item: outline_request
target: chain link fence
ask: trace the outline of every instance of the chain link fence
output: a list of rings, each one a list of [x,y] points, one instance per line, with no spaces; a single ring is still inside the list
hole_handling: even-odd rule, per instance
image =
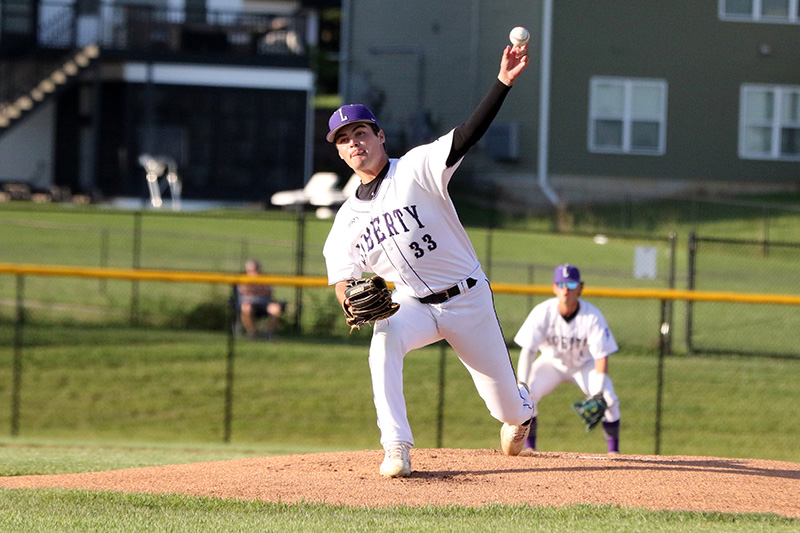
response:
[[[257,342],[203,326],[200,316],[186,323],[156,327],[145,325],[132,326],[100,316],[85,321],[83,290],[74,291],[72,305],[43,309],[27,296],[34,287],[49,284],[49,290],[62,290],[74,282],[94,286],[97,280],[27,276],[0,276],[18,284],[20,313],[12,320],[0,319],[0,395],[11,399],[0,412],[0,428],[10,428],[11,437],[41,439],[259,443],[285,447],[289,442],[328,449],[377,446],[366,356],[369,327],[344,339],[311,335],[280,335],[276,342]],[[799,461],[794,426],[786,423],[785,407],[800,393],[800,364],[786,359],[678,354],[666,355],[657,346],[660,303],[655,299],[633,300],[599,297],[592,300],[605,312],[621,350],[612,356],[610,369],[623,410],[623,454],[696,455]],[[443,345],[415,351],[405,358],[406,394],[418,447],[497,447],[497,424],[486,412],[468,374],[450,349]],[[565,384],[540,402],[540,450],[604,453],[601,433],[587,434],[570,407],[580,394],[577,388]],[[143,286],[168,288],[173,294],[206,293],[213,288],[203,283],[147,282]],[[526,296],[505,295],[508,305],[527,311]],[[124,280],[108,279],[108,292],[130,284]],[[507,335],[513,335],[518,324],[505,323]],[[743,417],[740,413],[757,411],[758,417]],[[308,289],[308,293],[329,292],[324,288]],[[510,348],[512,360],[516,362],[517,350]]]
[[[169,213],[153,211],[113,211],[25,210],[1,209],[0,223],[12,230],[0,239],[0,262],[232,273],[242,272],[248,257],[261,260],[265,274],[327,276],[321,251],[332,221],[318,219],[304,212],[214,213]],[[671,250],[670,237],[593,236],[473,227],[467,229],[487,274],[492,282],[550,284],[554,266],[568,261],[581,267],[587,285],[626,287],[668,287]],[[192,292],[152,283],[132,282],[127,286],[96,280],[30,280],[27,292],[31,304],[40,308],[42,313],[69,304],[79,292],[87,314],[103,320],[127,321],[131,324],[175,324],[175,317],[190,313],[198,307],[226,301],[225,286]],[[330,293],[283,287],[276,287],[276,299],[288,302],[288,325],[297,332],[336,333],[339,309]],[[497,305],[502,324],[520,324],[536,301],[534,297],[523,301],[499,295]],[[652,250],[651,268],[647,275],[637,277],[634,272],[637,249]],[[13,289],[5,279],[0,286],[0,296],[6,304],[13,299]],[[632,304],[618,309],[627,318],[643,315]],[[657,338],[658,318],[652,320],[653,339]]]
[[[688,288],[697,290],[776,294],[800,294],[800,275],[796,266],[800,260],[800,242],[790,242],[759,240],[744,240],[704,237],[692,233],[689,238],[688,251]],[[800,313],[793,307],[777,305],[735,303],[695,302],[686,304],[686,345],[689,351],[699,353],[761,355],[791,357],[800,360]]]
[[[116,416],[100,404],[116,405],[132,436],[148,427],[161,439],[184,431],[201,439],[217,439],[220,434],[228,342],[230,287],[226,285],[25,276],[23,290],[25,322],[21,435],[65,436],[70,434],[69,418],[58,413],[86,410],[79,427],[88,428],[100,420]],[[629,453],[705,454],[797,460],[795,435],[785,429],[783,408],[799,393],[795,334],[798,319],[796,307],[727,303],[666,304],[657,300],[591,299],[604,313],[620,346],[610,368],[622,400]],[[239,273],[248,257],[261,260],[266,274],[326,276],[321,250],[332,221],[313,218],[304,212],[158,212],[0,207],[0,262]],[[554,266],[566,261],[580,266],[587,287],[653,288],[686,287],[693,289],[798,294],[790,212],[754,215],[745,223],[752,240],[675,235],[658,228],[640,232],[638,216],[629,211],[627,227],[591,226],[574,216],[574,231],[504,227],[468,226],[468,233],[492,283],[549,285]],[[279,344],[235,343],[238,399],[232,424],[234,437],[254,440],[290,439],[291,433],[282,432],[281,417],[306,416],[319,408],[306,405],[291,387],[292,377],[276,374],[278,361],[302,375],[312,372],[316,379],[332,379],[321,374],[361,361],[327,357],[346,346],[365,346],[371,331],[367,327],[348,335],[332,290],[275,286],[275,298],[289,303],[278,337],[319,345],[314,353],[287,363]],[[419,415],[421,446],[492,446],[497,429],[477,402],[467,377],[448,348],[443,435],[435,436],[435,397],[442,366],[436,356],[416,355],[409,365],[409,394],[418,396],[428,409]],[[540,431],[544,449],[600,450],[601,442],[577,441],[566,423],[576,391],[563,386],[543,401]],[[119,402],[130,392],[108,391],[121,398],[64,397],[74,380],[90,380],[100,372],[113,374],[111,388],[127,388],[138,380],[154,379],[159,392],[144,393],[154,404],[131,413]],[[511,340],[531,308],[547,296],[496,294],[496,306],[514,363],[518,353]],[[10,353],[15,333],[19,277],[0,276],[0,329],[5,353]],[[733,212],[723,217],[715,203],[713,215],[701,216],[696,210],[690,226],[712,235],[733,232],[722,220],[734,219]],[[110,348],[93,349],[92,339],[110,331],[142,352],[130,361]],[[300,432],[326,426],[327,420],[342,420],[341,409],[321,409]],[[4,356],[0,362],[0,394],[10,395],[13,358]],[[170,375],[198,372],[197,390],[170,386]],[[345,418],[375,420],[368,394]],[[748,439],[753,425],[735,413],[747,412],[756,401],[759,410],[758,439]],[[198,410],[187,415],[177,413],[170,403],[185,396]],[[451,420],[469,418],[476,434],[460,434]],[[179,344],[194,336],[205,343],[191,355]],[[53,413],[26,427],[26,412]],[[665,348],[662,334],[666,315],[673,344]],[[254,419],[274,428],[273,435],[254,430]],[[353,445],[320,435],[320,442],[331,446]],[[199,437],[189,427],[213,420]],[[791,355],[790,358],[743,357],[741,354]],[[369,378],[344,373],[353,383]],[[0,424],[10,424],[7,412],[0,413]],[[293,411],[293,404],[304,408],[306,414]],[[210,353],[197,363],[196,353]]]

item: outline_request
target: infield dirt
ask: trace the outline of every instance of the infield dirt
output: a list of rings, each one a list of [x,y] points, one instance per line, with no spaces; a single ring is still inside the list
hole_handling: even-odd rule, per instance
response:
[[[384,453],[380,450],[307,454],[127,469],[103,472],[9,477],[0,478],[0,488],[33,488],[56,487],[76,489],[152,493],[171,493],[289,503],[306,502],[363,507],[447,505],[470,506],[497,504],[548,506],[566,506],[574,504],[608,504],[657,510],[675,510],[735,513],[770,513],[800,519],[800,464],[774,461],[686,456],[607,456],[527,451],[516,457],[508,457],[495,450],[441,449],[413,449],[412,454],[412,475],[408,478],[386,479],[377,474]]]

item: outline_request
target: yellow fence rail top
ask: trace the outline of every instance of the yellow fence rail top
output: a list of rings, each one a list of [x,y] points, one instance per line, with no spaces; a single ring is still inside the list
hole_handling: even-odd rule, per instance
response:
[[[583,296],[592,297],[605,297],[623,299],[644,299],[724,302],[793,305],[800,305],[800,296],[788,295],[727,292],[671,289],[630,289],[616,288],[586,287],[583,291]],[[493,283],[492,288],[495,292],[530,295],[553,295],[551,285],[541,286],[498,283]]]
[[[323,287],[328,285],[326,278],[320,277],[290,276],[277,276],[271,275],[255,276],[209,272],[155,270],[143,269],[123,269],[91,267],[54,266],[48,265],[18,264],[0,263],[0,274],[5,274],[60,277],[72,277],[102,279],[117,279],[137,281],[164,281],[227,284],[231,285],[240,283],[294,286]]]
[[[92,278],[97,279],[116,279],[146,281],[165,281],[226,284],[232,285],[240,283],[303,287],[328,287],[328,282],[326,277],[264,275],[255,277],[242,274],[230,274],[210,272],[176,271],[137,269],[124,269],[0,263],[0,274],[42,276]],[[603,297],[623,299],[643,299],[746,303],[761,304],[800,305],[800,296],[793,295],[765,294],[667,289],[637,289],[586,287],[582,294],[587,297]],[[492,283],[492,290],[497,293],[528,295],[552,295],[551,285],[531,285],[500,283]]]

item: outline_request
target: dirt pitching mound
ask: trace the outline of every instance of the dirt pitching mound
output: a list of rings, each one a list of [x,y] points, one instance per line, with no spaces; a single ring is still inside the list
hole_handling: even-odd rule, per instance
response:
[[[574,504],[609,504],[658,510],[709,511],[731,513],[770,513],[800,519],[800,464],[774,461],[681,456],[607,456],[564,453],[523,452],[519,457],[507,457],[495,450],[435,449],[413,449],[412,454],[412,476],[388,480],[377,473],[384,452],[377,450],[310,454],[127,469],[104,472],[8,477],[0,478],[0,488],[32,488],[55,487],[75,489],[153,493],[179,493],[192,495],[289,503],[313,502],[360,507],[406,506],[481,506],[487,504],[521,504],[539,506],[566,506]]]

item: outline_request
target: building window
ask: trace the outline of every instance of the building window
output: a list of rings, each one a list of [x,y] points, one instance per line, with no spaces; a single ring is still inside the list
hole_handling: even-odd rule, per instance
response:
[[[773,23],[800,23],[800,0],[719,0],[719,15],[722,20]]]
[[[666,121],[667,83],[662,80],[597,77],[590,80],[590,113],[588,147],[590,152],[658,155],[664,154],[666,145]]]
[[[742,85],[740,97],[740,117],[739,154],[741,158],[800,161],[800,87],[792,86]]]

